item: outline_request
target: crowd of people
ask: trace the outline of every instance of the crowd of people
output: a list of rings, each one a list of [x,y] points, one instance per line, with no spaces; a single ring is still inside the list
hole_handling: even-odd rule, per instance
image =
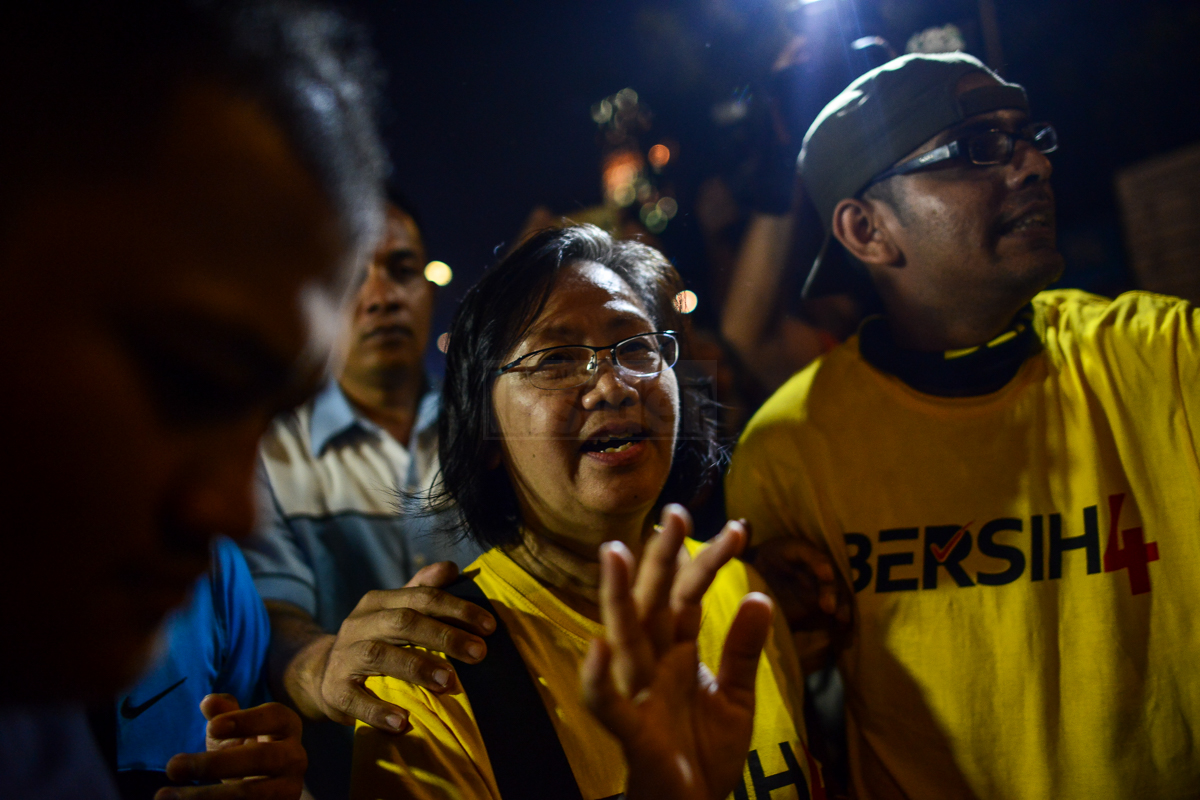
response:
[[[0,721],[0,799],[551,798],[666,800],[817,798],[1190,798],[1200,793],[1200,686],[1191,675],[1200,650],[1188,606],[1200,573],[1200,405],[1190,390],[1200,358],[1200,315],[1187,301],[1135,291],[1113,299],[1047,287],[1061,274],[1051,177],[1056,130],[1033,116],[1026,93],[965,53],[882,58],[823,106],[776,176],[776,191],[747,227],[721,324],[725,350],[771,395],[744,425],[729,462],[727,418],[685,368],[699,347],[676,300],[685,285],[668,259],[651,245],[573,223],[536,230],[500,259],[456,306],[440,388],[423,369],[437,289],[426,277],[422,218],[393,180],[375,127],[382,82],[363,30],[322,4],[287,0],[47,1],[0,10],[0,270],[0,316],[13,426],[3,445],[10,471],[0,587],[7,640]],[[797,248],[815,257],[802,293],[840,318],[870,312],[843,342],[754,318],[781,289],[787,254]],[[804,676],[837,669],[846,700],[812,726]],[[728,521],[704,544],[693,538],[693,513]]]

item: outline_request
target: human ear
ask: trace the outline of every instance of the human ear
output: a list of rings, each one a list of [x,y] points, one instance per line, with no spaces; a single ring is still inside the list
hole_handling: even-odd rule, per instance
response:
[[[898,265],[902,260],[902,255],[877,204],[856,198],[848,198],[839,202],[834,211],[832,222],[832,233],[853,257],[864,264],[886,266]]]

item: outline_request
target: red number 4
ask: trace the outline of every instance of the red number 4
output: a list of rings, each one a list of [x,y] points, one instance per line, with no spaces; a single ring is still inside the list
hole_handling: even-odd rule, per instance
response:
[[[1135,527],[1124,530],[1118,534],[1120,513],[1125,495],[1118,494],[1109,496],[1110,516],[1110,528],[1108,540],[1103,559],[1103,568],[1106,573],[1127,568],[1132,594],[1136,595],[1149,592],[1151,588],[1148,563],[1160,559],[1156,542],[1145,543],[1142,527]]]

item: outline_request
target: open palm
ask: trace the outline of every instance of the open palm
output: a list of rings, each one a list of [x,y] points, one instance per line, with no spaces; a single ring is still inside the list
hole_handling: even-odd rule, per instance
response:
[[[734,521],[696,559],[688,559],[681,545],[691,526],[686,510],[670,505],[663,513],[662,526],[647,542],[640,569],[628,549],[617,543],[606,544],[601,553],[601,612],[607,638],[595,641],[582,670],[584,698],[595,715],[621,742],[629,766],[628,800],[716,800],[728,796],[740,779],[751,739],[756,668],[771,625],[772,601],[755,592],[744,598],[728,634],[716,677],[698,661],[696,643],[701,621],[700,600],[719,569],[745,547],[746,530]]]

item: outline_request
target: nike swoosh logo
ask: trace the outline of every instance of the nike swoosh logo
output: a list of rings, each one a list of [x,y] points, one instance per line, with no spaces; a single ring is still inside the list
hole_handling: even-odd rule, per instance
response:
[[[959,542],[973,523],[973,521],[968,523],[961,528],[953,535],[944,548],[931,543],[930,549],[936,560],[940,563],[944,563],[946,559],[957,546]]]
[[[123,701],[119,710],[122,717],[131,720],[136,718],[162,699],[168,694],[181,685],[187,680],[186,676],[179,681],[148,700],[136,706],[132,705],[128,696]]]

